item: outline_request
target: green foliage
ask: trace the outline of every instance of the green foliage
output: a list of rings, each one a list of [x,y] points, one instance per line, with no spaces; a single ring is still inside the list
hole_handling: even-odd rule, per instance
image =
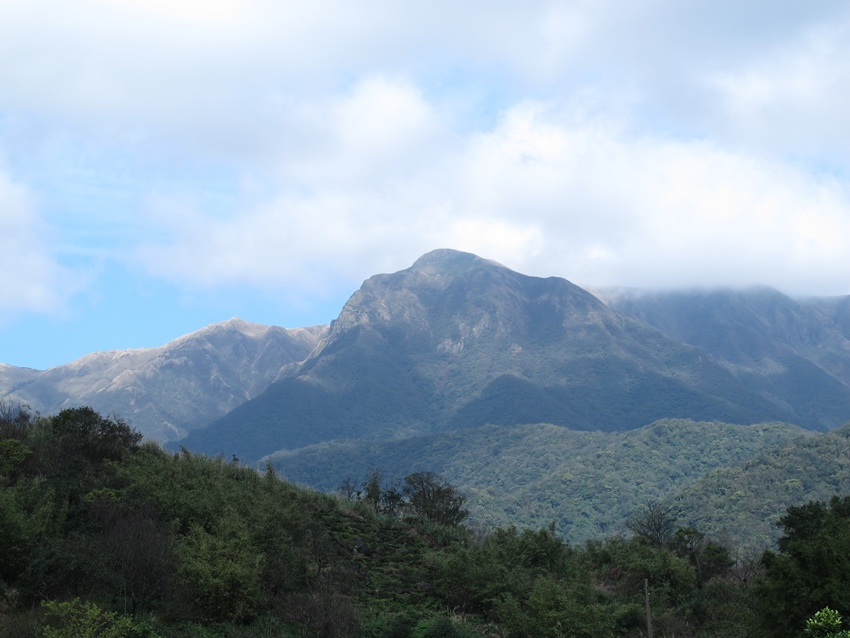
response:
[[[361,490],[355,490],[353,482],[349,479],[344,480],[338,492],[345,498],[368,508],[371,513],[395,517],[406,515],[417,517],[433,522],[440,526],[457,526],[468,516],[468,512],[463,506],[467,499],[444,479],[432,472],[419,472],[408,475],[405,479],[404,489],[399,490],[398,481],[384,487],[381,470],[371,469],[366,481],[362,483]]]
[[[382,487],[382,477],[379,470],[373,469],[369,474],[367,481],[363,484],[362,495],[363,501],[369,504],[377,510],[381,504],[383,488]]]
[[[361,636],[364,638],[411,638],[412,633],[417,623],[416,616],[409,613],[402,612],[395,614],[388,614],[364,623],[361,626]]]
[[[20,439],[24,437],[33,420],[33,415],[28,406],[13,402],[4,398],[0,398],[0,439]]]
[[[180,564],[178,575],[179,586],[204,621],[245,621],[256,613],[260,597],[260,578],[263,567],[263,555],[252,546],[245,525],[232,510],[225,510],[213,533],[208,532],[199,524],[194,524],[187,535],[181,538],[176,551]]]
[[[706,538],[704,534],[692,527],[680,528],[672,536],[667,544],[677,555],[688,559],[694,567],[698,586],[702,586],[716,576],[720,576],[726,573],[734,564],[728,548]]]
[[[638,539],[625,540],[616,536],[600,541],[593,541],[587,544],[586,560],[605,590],[624,603],[642,604],[644,600],[644,582],[648,581],[659,628],[663,628],[665,624],[673,624],[690,613],[690,606],[698,595],[696,574],[690,562],[666,548],[655,548]]]
[[[23,442],[15,439],[4,439],[0,441],[0,481],[14,478],[20,468],[24,463],[28,457],[32,455],[32,450],[27,447]]]
[[[595,601],[590,591],[581,592],[550,577],[542,577],[536,580],[529,595],[523,603],[509,596],[502,601],[497,611],[510,638],[559,638],[563,636],[598,638],[616,635],[619,610],[610,605]]]
[[[142,439],[142,435],[118,418],[114,419],[105,418],[89,407],[62,410],[59,414],[49,419],[50,425],[64,452],[78,455],[93,463],[105,460],[118,460],[128,451],[136,449]]]
[[[836,611],[827,607],[825,607],[806,620],[805,633],[811,638],[846,638],[850,637],[850,630],[845,630],[841,629],[842,621],[841,615]]]
[[[791,507],[779,523],[784,532],[779,541],[779,552],[766,551],[761,560],[765,575],[758,581],[757,592],[763,624],[772,635],[779,636],[786,635],[786,626],[802,627],[807,618],[826,605],[844,615],[850,613],[850,512],[850,497],[833,497],[829,503],[813,502],[797,507]]]
[[[444,525],[459,525],[468,515],[468,511],[463,507],[466,499],[451,485],[442,478],[431,472],[417,472],[405,477],[404,493],[408,500],[410,511],[414,514]]]
[[[28,417],[7,427],[0,423],[0,448],[6,451],[0,494],[0,627],[1,638],[39,638],[39,625],[47,621],[45,636],[161,636],[165,638],[228,638],[356,636],[379,638],[422,636],[638,636],[643,629],[643,581],[650,582],[654,622],[660,635],[741,636],[736,627],[750,628],[753,609],[749,582],[730,566],[729,552],[695,528],[681,528],[657,548],[637,538],[608,537],[578,547],[565,543],[554,524],[535,529],[510,526],[475,532],[457,523],[465,505],[457,490],[439,476],[425,471],[411,474],[404,494],[391,482],[385,485],[377,472],[367,478],[367,489],[377,500],[339,498],[301,489],[279,479],[271,469],[262,474],[236,463],[189,453],[170,454],[127,435],[119,423],[82,411],[46,418]],[[834,513],[812,508],[788,514],[788,550],[817,536]],[[586,461],[602,464],[605,455]],[[386,498],[396,492],[396,507]]]
[[[778,540],[782,529],[776,524],[789,508],[810,500],[827,501],[834,495],[850,493],[850,425],[834,431],[798,436],[782,445],[774,446],[748,460],[710,473],[681,491],[672,501],[680,519],[715,535],[724,534],[733,545],[760,551]]]
[[[0,594],[3,583],[15,582],[18,589],[23,589],[27,593],[37,585],[32,580],[35,575],[37,561],[48,553],[52,541],[60,531],[59,524],[64,517],[63,508],[56,506],[53,490],[42,482],[28,478],[20,480],[13,485],[0,488]]]
[[[527,596],[536,578],[545,574],[550,574],[558,578],[568,578],[578,569],[573,551],[558,538],[553,527],[536,531],[526,529],[521,531],[514,527],[498,529],[487,535],[481,543],[457,548],[442,558],[439,564],[437,587],[450,606],[470,613],[491,614],[505,597],[519,599]]]
[[[43,628],[44,638],[162,638],[146,624],[134,622],[132,618],[112,612],[108,612],[91,602],[83,602],[77,598],[69,602],[47,601],[43,603],[43,607],[51,624]]]
[[[675,519],[670,507],[657,501],[646,501],[641,508],[630,516],[626,524],[629,530],[637,537],[657,548],[667,545],[672,539],[675,528]]]
[[[435,619],[424,620],[417,624],[410,634],[411,638],[475,638],[481,635],[463,624],[454,622],[451,618],[441,616]]]
[[[772,482],[757,492],[767,504],[746,500],[754,509],[723,517],[737,504],[730,501],[735,490],[724,486],[722,497],[712,492],[710,483],[691,500],[669,498],[718,468],[739,463],[800,437],[801,429],[789,425],[774,423],[747,426],[668,419],[628,432],[609,433],[576,431],[552,425],[490,426],[379,443],[371,441],[338,441],[278,453],[267,458],[290,480],[328,491],[336,490],[347,477],[366,477],[371,468],[381,467],[384,478],[403,477],[414,472],[435,470],[468,498],[465,505],[472,523],[492,528],[514,524],[532,528],[544,527],[556,520],[561,537],[575,544],[615,533],[625,534],[628,517],[649,500],[673,506],[681,524],[694,526],[712,536],[730,536],[740,543],[758,538],[762,548],[771,540],[771,516],[779,516],[792,501],[781,505]],[[850,476],[850,468],[834,467],[836,478]],[[838,459],[850,458],[845,450],[823,450],[826,455],[836,452]],[[739,484],[749,484],[747,475],[736,476]],[[773,468],[778,475],[783,466]],[[788,497],[804,493],[798,490]]]

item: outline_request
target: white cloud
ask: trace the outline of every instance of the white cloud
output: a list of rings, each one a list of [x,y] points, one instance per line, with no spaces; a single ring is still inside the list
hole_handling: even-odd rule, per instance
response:
[[[6,320],[23,312],[45,312],[54,311],[62,305],[63,301],[75,291],[68,288],[69,278],[52,256],[47,239],[48,230],[38,217],[30,195],[24,188],[14,183],[0,171],[0,274],[0,320]]]
[[[402,177],[424,161],[423,153],[429,153],[447,142],[445,124],[434,105],[427,102],[418,87],[405,79],[392,79],[381,76],[370,76],[360,81],[346,94],[295,106],[281,116],[288,121],[285,126],[301,135],[302,143],[294,147],[285,143],[281,145],[276,162],[277,175],[283,181],[294,180],[317,191],[331,191],[339,187],[356,188],[358,184],[368,185],[376,180],[387,182]]]
[[[850,197],[843,182],[819,179],[795,166],[721,149],[709,143],[635,134],[605,118],[575,119],[570,109],[524,103],[507,113],[497,128],[474,142],[457,186],[459,210],[489,211],[497,219],[521,220],[543,240],[511,263],[541,275],[557,273],[581,283],[647,286],[728,285],[769,284],[794,293],[850,293]]]
[[[765,283],[800,292],[849,292],[848,198],[844,181],[850,169],[847,10],[843,3],[724,2],[492,2],[405,4],[327,0],[299,4],[257,0],[172,3],[135,0],[25,1],[0,4],[0,110],[42,124],[45,140],[67,128],[110,157],[127,153],[129,167],[157,165],[177,176],[169,186],[134,184],[144,231],[133,259],[151,274],[187,286],[321,287],[340,277],[356,285],[364,276],[407,266],[421,253],[441,245],[469,250],[538,275],[559,274],[587,284],[675,285]],[[215,211],[206,208],[203,170],[213,163],[238,185]],[[823,166],[839,174],[832,182],[823,176]]]
[[[197,211],[165,214],[170,241],[146,246],[139,257],[159,276],[202,285],[247,282],[257,285],[320,287],[333,279],[350,277],[353,285],[369,274],[404,267],[425,251],[444,246],[467,250],[534,274],[564,276],[579,283],[662,286],[770,284],[793,293],[850,292],[850,198],[842,183],[815,178],[793,165],[723,149],[704,141],[690,141],[635,133],[615,118],[592,115],[569,103],[524,102],[506,111],[492,130],[462,136],[408,82],[367,81],[326,109],[329,151],[310,158],[309,169],[280,174],[286,192],[250,210],[221,220]],[[431,144],[433,137],[452,141],[438,153]],[[401,173],[392,169],[396,162],[406,167]]]
[[[792,40],[781,44],[739,67],[706,76],[704,83],[720,97],[720,112],[725,112],[730,135],[740,144],[745,141],[771,151],[838,165],[850,174],[850,148],[847,141],[850,130],[846,115],[850,109],[850,67],[846,62],[850,57],[850,17],[844,16],[842,20],[805,30]]]
[[[530,95],[556,100],[590,90],[604,97],[606,109],[625,104],[645,126],[673,127],[688,134],[706,132],[763,146],[768,136],[781,151],[800,144],[808,130],[845,129],[848,10],[844,2],[683,2],[648,0],[634,3],[532,0],[521,5],[504,1],[407,3],[318,1],[307,3],[282,3],[269,0],[157,2],[134,0],[82,0],[73,4],[51,0],[13,0],[0,4],[0,110],[37,114],[52,126],[78,128],[108,144],[118,138],[142,139],[167,158],[176,149],[248,163],[254,170],[283,145],[302,142],[289,108],[319,108],[347,87],[377,76],[404,77],[427,92],[474,100],[495,100],[504,109]],[[817,140],[830,141],[825,132]]]

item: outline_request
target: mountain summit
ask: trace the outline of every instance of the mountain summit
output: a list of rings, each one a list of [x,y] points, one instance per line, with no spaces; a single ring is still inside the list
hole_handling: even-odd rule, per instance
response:
[[[744,423],[773,419],[799,422],[794,407],[753,387],[745,386],[707,351],[664,335],[660,330],[612,310],[593,295],[560,277],[532,278],[471,254],[441,249],[420,257],[408,270],[373,276],[349,299],[322,342],[304,362],[285,369],[281,377],[263,393],[207,427],[194,431],[183,442],[186,447],[208,453],[233,453],[248,461],[283,448],[296,448],[333,439],[387,439],[490,424],[550,423],[575,429],[612,431],[637,428],[665,416]]]

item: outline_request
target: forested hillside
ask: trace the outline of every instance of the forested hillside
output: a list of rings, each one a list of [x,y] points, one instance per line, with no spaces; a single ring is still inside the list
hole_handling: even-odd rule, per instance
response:
[[[38,419],[21,408],[3,403],[0,414],[0,635],[4,638],[175,637],[441,637],[505,636],[518,638],[643,636],[647,627],[646,594],[651,598],[650,618],[657,636],[801,636],[807,618],[826,605],[848,614],[847,540],[850,536],[850,499],[788,509],[778,550],[749,561],[693,528],[677,528],[666,506],[650,501],[627,517],[628,536],[602,536],[581,546],[564,543],[553,528],[526,531],[509,526],[474,533],[464,526],[464,496],[434,473],[422,472],[406,476],[400,490],[367,476],[343,498],[307,491],[280,480],[271,468],[262,474],[233,462],[182,452],[168,455],[122,422],[81,407]]]
[[[850,424],[832,432],[796,438],[786,444],[770,449],[741,463],[717,469],[684,488],[669,501],[682,518],[703,529],[715,531],[724,530],[729,542],[740,547],[748,546],[760,549],[777,538],[776,519],[790,506],[811,500],[827,501],[833,496],[850,494]]]
[[[356,441],[331,442],[271,455],[263,459],[291,481],[334,492],[346,480],[364,476],[378,468],[387,483],[398,481],[413,471],[436,470],[467,494],[472,522],[492,527],[511,523],[535,528],[557,522],[559,535],[571,542],[581,542],[607,534],[626,532],[625,521],[630,512],[648,500],[666,500],[713,470],[739,463],[810,433],[788,424],[773,423],[748,426],[667,419],[633,431],[611,433],[575,431],[552,425],[488,426],[435,435],[382,442]],[[738,539],[755,526],[742,511],[739,518],[721,520],[688,509],[681,514],[684,522],[698,515],[703,528],[715,534],[732,534]],[[768,527],[790,503],[785,503],[759,522]],[[763,547],[771,538],[759,538]]]
[[[844,381],[844,306],[823,301],[799,307],[776,295],[727,299],[723,316],[704,316],[699,305],[658,318],[666,303],[631,307],[628,318],[566,280],[528,277],[469,254],[437,250],[403,272],[373,277],[354,295],[330,329],[293,333],[233,322],[172,343],[164,352],[109,353],[82,360],[74,381],[108,403],[112,390],[124,397],[155,396],[167,411],[133,408],[163,425],[188,415],[207,393],[220,394],[194,418],[242,401],[279,376],[264,392],[183,441],[215,457],[182,447],[166,452],[120,418],[77,406],[46,417],[11,402],[0,406],[0,638],[345,636],[422,638],[444,636],[645,636],[647,599],[656,633],[671,636],[800,636],[807,618],[827,605],[847,614],[850,499],[850,426],[824,434],[802,429],[832,428],[848,411],[850,388]],[[5,367],[0,380],[21,390],[48,384],[52,375]],[[112,378],[109,392],[85,385],[94,378]],[[127,364],[133,356],[144,360],[144,374]],[[783,416],[798,424],[758,422]]]

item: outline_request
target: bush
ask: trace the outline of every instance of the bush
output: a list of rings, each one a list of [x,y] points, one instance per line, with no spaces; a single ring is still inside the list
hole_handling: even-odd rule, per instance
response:
[[[69,602],[46,601],[42,604],[50,624],[43,629],[44,638],[162,638],[144,623],[137,624],[129,617],[105,611],[93,603],[82,602],[77,598]]]
[[[834,610],[826,607],[816,613],[806,621],[805,634],[811,638],[850,638],[850,631],[841,629],[842,619],[840,614]]]

